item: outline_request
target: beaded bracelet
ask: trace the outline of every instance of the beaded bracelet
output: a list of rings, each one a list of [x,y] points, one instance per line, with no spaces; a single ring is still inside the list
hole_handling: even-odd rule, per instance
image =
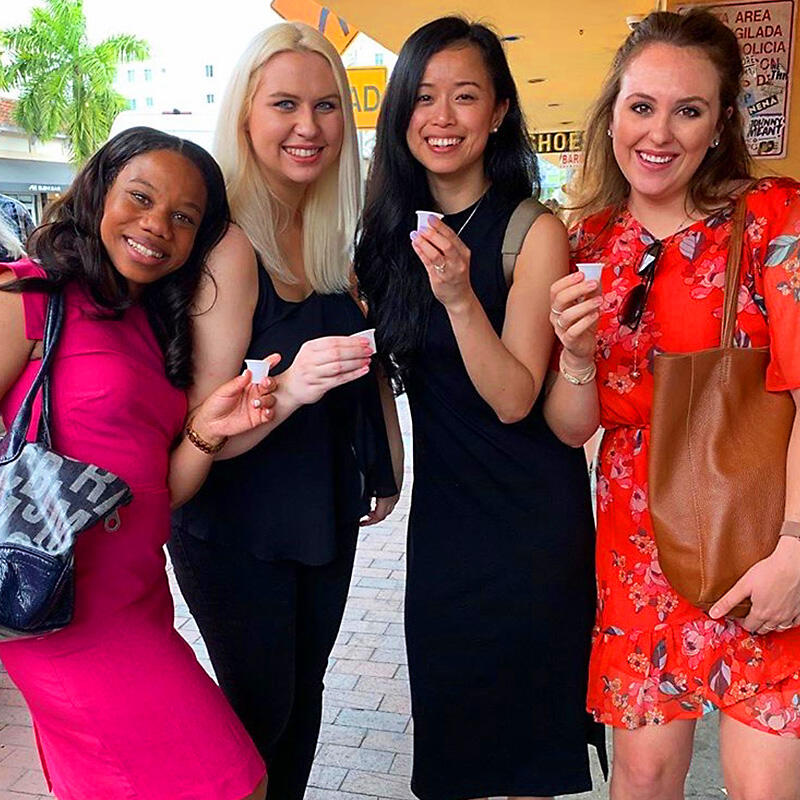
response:
[[[184,431],[187,439],[198,449],[204,453],[209,455],[213,455],[219,452],[224,446],[227,441],[227,437],[223,437],[217,444],[211,444],[201,437],[193,428],[190,420],[186,426]]]

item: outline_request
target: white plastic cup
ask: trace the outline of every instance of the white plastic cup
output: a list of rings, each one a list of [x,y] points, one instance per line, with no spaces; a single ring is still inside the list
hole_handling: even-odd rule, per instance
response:
[[[577,269],[583,274],[586,280],[593,280],[599,283],[601,278],[601,273],[605,263],[599,262],[583,262],[576,264]]]
[[[252,372],[251,384],[256,384],[269,375],[270,364],[264,360],[249,359],[245,359],[246,368]]]
[[[376,353],[375,330],[374,328],[372,329],[367,329],[363,331],[352,334],[349,338],[354,338],[358,337],[365,338],[370,342],[371,350],[372,354]]]
[[[433,216],[441,220],[445,216],[441,213],[423,210],[416,210],[417,220],[417,232],[428,226],[429,217]]]

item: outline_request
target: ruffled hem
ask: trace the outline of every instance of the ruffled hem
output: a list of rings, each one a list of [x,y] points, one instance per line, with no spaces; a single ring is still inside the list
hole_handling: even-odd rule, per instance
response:
[[[748,633],[732,620],[714,620],[704,615],[677,625],[661,624],[647,630],[623,628],[605,624],[596,631],[592,650],[587,708],[597,722],[627,729],[664,724],[674,719],[696,718],[719,708],[751,726],[782,735],[800,736],[800,629],[763,636]]]

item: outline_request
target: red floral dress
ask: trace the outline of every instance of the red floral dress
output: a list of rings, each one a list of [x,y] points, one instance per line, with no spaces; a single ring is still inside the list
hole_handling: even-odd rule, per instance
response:
[[[763,635],[750,634],[732,619],[714,620],[676,595],[660,570],[648,508],[647,462],[654,356],[661,352],[684,352],[719,346],[724,277],[731,224],[731,210],[719,211],[666,240],[642,321],[636,334],[618,323],[618,309],[625,295],[641,281],[634,271],[646,246],[654,239],[626,210],[604,230],[610,211],[591,216],[572,232],[573,260],[605,262],[597,360],[601,423],[605,431],[599,457],[597,481],[598,542],[597,547],[598,612],[590,668],[588,708],[599,722],[630,729],[698,716],[716,708],[759,730],[794,737],[800,736],[800,628]],[[749,192],[736,339],[737,346],[770,346],[771,358],[766,387],[773,391],[800,388],[800,184],[790,179],[764,179]]]

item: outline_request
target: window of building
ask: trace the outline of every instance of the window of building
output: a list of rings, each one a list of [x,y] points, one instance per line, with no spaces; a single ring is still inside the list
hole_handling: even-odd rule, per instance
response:
[[[136,105],[137,107],[136,100],[134,99],[129,99],[128,104],[128,108],[131,110],[136,110]]]
[[[375,65],[379,66],[384,64],[384,57],[382,53],[376,53],[375,56]]]
[[[128,82],[133,82],[135,78],[135,70],[133,69],[128,69],[127,72],[127,78]]]
[[[207,94],[206,96],[206,100],[207,104],[213,104],[215,101],[215,95],[213,94]]]
[[[154,103],[154,101],[152,97],[147,97],[146,96],[145,101],[147,107],[153,107]]]
[[[205,73],[206,77],[213,77],[213,74],[214,70],[213,65],[209,64],[205,65]]]
[[[144,80],[147,81],[151,81],[152,79],[152,70],[147,68],[145,69],[144,70]]]

